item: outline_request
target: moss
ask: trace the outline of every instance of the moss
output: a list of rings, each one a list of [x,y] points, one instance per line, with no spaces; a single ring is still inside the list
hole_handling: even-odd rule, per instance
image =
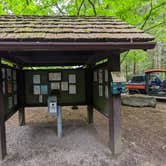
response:
[[[87,33],[90,33],[92,31],[89,29],[85,29],[86,34]]]

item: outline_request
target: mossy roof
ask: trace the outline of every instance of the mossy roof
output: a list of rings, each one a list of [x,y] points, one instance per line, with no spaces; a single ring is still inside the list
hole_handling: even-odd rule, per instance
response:
[[[72,17],[66,16],[62,17],[44,16],[43,17],[39,16],[0,16],[0,41],[41,41],[39,42],[46,41],[53,41],[68,42],[66,41],[73,42],[77,41],[80,42],[88,41],[99,42],[97,41],[104,42],[146,42],[154,40],[154,37],[126,23],[112,17]]]

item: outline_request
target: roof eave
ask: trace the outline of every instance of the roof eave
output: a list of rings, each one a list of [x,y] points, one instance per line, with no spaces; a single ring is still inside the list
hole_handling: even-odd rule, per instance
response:
[[[20,42],[12,41],[3,41],[5,42],[0,42],[0,51],[36,51],[40,50],[51,51],[89,51],[108,50],[120,50],[139,49],[144,49],[142,50],[152,49],[155,47],[156,43],[156,42],[151,41],[145,42],[30,42],[24,41]]]

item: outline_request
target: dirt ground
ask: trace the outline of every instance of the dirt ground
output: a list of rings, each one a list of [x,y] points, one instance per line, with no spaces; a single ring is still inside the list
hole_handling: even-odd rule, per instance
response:
[[[96,111],[94,115],[94,125],[88,125],[86,121],[86,107],[79,107],[79,110],[73,110],[69,107],[63,107],[63,139],[58,139],[56,135],[56,117],[50,117],[47,112],[46,108],[31,108],[26,109],[26,126],[18,127],[18,116],[16,113],[7,123],[7,146],[8,154],[4,161],[0,162],[0,166],[166,166],[166,103],[158,103],[156,108],[144,108],[122,107],[122,151],[121,155],[114,157],[108,147],[108,120],[103,115]]]

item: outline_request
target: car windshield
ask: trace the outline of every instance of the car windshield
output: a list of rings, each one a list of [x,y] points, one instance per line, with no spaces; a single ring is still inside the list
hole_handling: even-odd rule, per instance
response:
[[[134,76],[131,81],[131,83],[140,83],[145,82],[145,77],[143,76]]]

